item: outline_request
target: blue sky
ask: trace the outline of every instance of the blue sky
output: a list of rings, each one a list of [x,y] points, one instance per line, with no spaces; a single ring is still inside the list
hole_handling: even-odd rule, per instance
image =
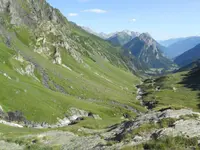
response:
[[[59,9],[67,18],[67,19],[76,23],[83,26],[89,27],[95,31],[108,33],[117,31],[126,30],[126,29],[139,32],[149,32],[155,39],[160,40],[179,37],[191,36],[196,35],[200,35],[200,0],[47,0],[52,6]]]

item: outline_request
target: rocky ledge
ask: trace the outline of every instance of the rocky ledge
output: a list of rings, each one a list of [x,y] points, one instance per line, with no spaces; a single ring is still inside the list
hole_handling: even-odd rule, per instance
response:
[[[0,123],[3,124],[10,126],[22,128],[24,127],[33,128],[40,128],[38,129],[47,128],[55,128],[62,127],[78,123],[79,121],[84,120],[85,117],[91,117],[97,120],[101,120],[102,118],[98,115],[91,112],[89,112],[75,108],[70,108],[67,113],[63,119],[57,118],[58,122],[54,124],[49,124],[45,122],[40,123],[32,122],[34,121],[29,121],[23,116],[22,112],[18,111],[12,112],[8,112],[6,113],[4,112],[2,107],[0,105]]]

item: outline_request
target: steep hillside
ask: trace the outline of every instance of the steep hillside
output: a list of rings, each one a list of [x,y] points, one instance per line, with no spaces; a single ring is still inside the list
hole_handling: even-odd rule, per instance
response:
[[[165,57],[162,53],[162,51],[163,47],[156,42],[149,34],[145,33],[144,33],[137,37],[135,38],[126,44],[125,43],[124,47],[128,52],[137,57],[139,61],[143,66],[147,65],[150,69],[152,68],[164,70],[165,69],[169,69],[175,67],[175,66],[172,61],[171,61]]]
[[[128,31],[125,30],[125,31],[118,32],[114,34],[106,40],[108,41],[114,45],[117,46],[122,46],[130,41],[134,38],[140,35],[139,34],[138,32]]]
[[[191,63],[196,61],[196,60],[200,59],[200,44],[198,44],[198,45],[191,49],[185,52],[179,56],[175,58],[174,62],[180,66],[182,67],[187,65]]]
[[[139,78],[133,75],[127,64],[127,59],[123,58],[121,54],[121,50],[112,46],[107,42],[97,37],[86,32],[79,27],[67,21],[57,9],[52,8],[49,4],[44,1],[38,0],[0,0],[0,20],[1,24],[0,31],[0,78],[1,82],[0,93],[1,118],[10,121],[24,122],[27,126],[46,126],[45,123],[52,124],[56,123],[67,115],[73,115],[75,109],[75,115],[82,113],[83,118],[87,113],[98,115],[97,120],[90,118],[84,121],[84,126],[97,127],[101,128],[115,122],[120,122],[123,114],[129,114],[133,117],[137,112],[146,110],[136,102],[133,90],[135,89],[134,84],[140,82]],[[19,115],[21,117],[11,117],[13,116]],[[136,69],[131,62],[132,68]],[[96,122],[92,124],[89,122]]]
[[[154,79],[148,79],[143,82],[145,83],[140,86],[140,87],[144,94],[142,100],[143,104],[144,104],[148,107],[155,110],[163,110],[167,108],[179,109],[182,108],[188,107],[193,109],[194,110],[199,111],[200,105],[200,91],[199,93],[200,87],[200,67],[197,65],[190,69],[189,68],[181,69],[177,72],[173,74],[171,74]]]
[[[198,60],[191,63],[187,65],[182,67],[175,72],[178,72],[187,71],[191,70],[195,68],[200,68],[200,59],[198,59]]]
[[[192,49],[193,48],[200,43],[200,37],[198,36],[193,36],[195,37],[190,37],[183,40],[177,42],[171,45],[167,48],[166,52],[165,52],[168,57],[173,58],[174,58],[180,55],[188,50]]]

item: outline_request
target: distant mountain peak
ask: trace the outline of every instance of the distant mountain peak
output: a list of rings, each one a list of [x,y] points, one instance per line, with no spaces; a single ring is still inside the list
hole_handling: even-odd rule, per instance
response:
[[[125,34],[133,37],[133,38],[140,35],[140,33],[138,32],[133,31],[129,30],[121,30],[123,31],[118,31],[114,33],[111,33],[112,36],[115,36],[121,34]]]
[[[169,69],[173,66],[173,62],[165,57],[164,55],[163,57],[162,51],[163,47],[159,44],[158,44],[156,40],[153,39],[149,33],[142,33],[137,37],[131,40],[131,41],[124,45],[124,48],[128,51],[129,51],[139,60],[141,64],[149,66],[147,67],[150,68],[162,68]]]
[[[138,32],[133,31],[129,30],[115,31],[117,32],[109,33],[99,32],[99,33],[88,27],[79,25],[81,28],[90,33],[100,37],[101,38],[105,39],[114,38],[118,36],[130,36],[131,38],[132,39],[140,35],[140,33]]]
[[[82,26],[80,26],[81,28],[89,33],[97,36],[103,39],[106,39],[110,37],[110,35],[103,32],[101,32],[99,33],[88,27]]]
[[[124,31],[119,31],[112,34],[112,36],[107,39],[108,41],[114,45],[118,46],[122,46],[130,41],[136,37],[137,37],[141,34],[140,33],[128,30],[122,30]]]
[[[125,33],[131,36],[135,35],[133,36],[139,36],[140,34],[141,33],[129,30],[125,30],[118,32],[118,33],[122,32],[120,33]]]
[[[143,32],[145,33],[141,33],[140,36],[144,36],[147,37],[152,38],[150,34],[147,32]]]
[[[151,36],[149,33],[143,33],[139,35],[139,39],[144,41],[144,42],[149,44],[153,44],[153,42],[156,42]]]

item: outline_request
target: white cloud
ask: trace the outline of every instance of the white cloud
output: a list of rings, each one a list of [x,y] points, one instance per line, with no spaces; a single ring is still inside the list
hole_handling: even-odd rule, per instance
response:
[[[98,13],[107,13],[107,11],[106,10],[98,9],[88,9],[81,12],[85,12]]]
[[[70,17],[74,17],[79,15],[76,13],[69,13],[68,16]]]
[[[128,21],[132,22],[136,22],[136,20],[137,19],[133,18]]]

